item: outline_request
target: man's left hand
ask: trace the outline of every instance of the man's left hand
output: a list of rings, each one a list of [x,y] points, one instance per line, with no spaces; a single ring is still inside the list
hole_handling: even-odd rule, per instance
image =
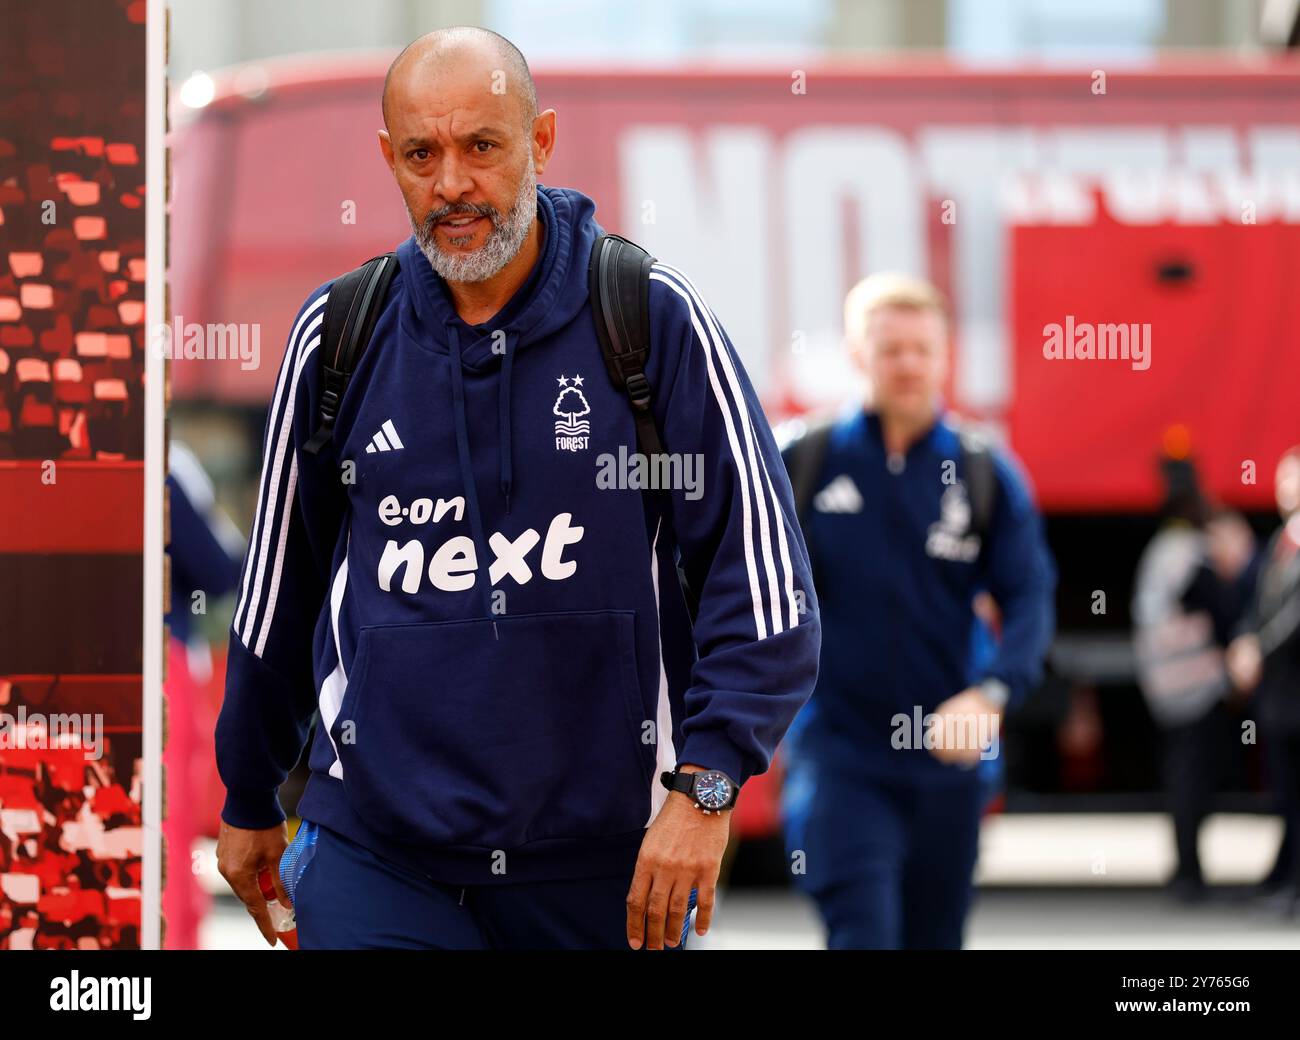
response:
[[[935,713],[942,721],[938,738],[930,750],[935,757],[948,764],[969,765],[977,764],[986,748],[997,740],[1000,732],[1001,710],[977,687],[970,687],[951,697],[936,708]],[[981,740],[972,738],[987,738],[985,746],[981,746]]]
[[[701,936],[707,932],[713,911],[716,885],[729,834],[730,810],[706,815],[683,793],[671,791],[648,830],[641,846],[627,902],[627,938],[632,949],[661,949],[679,944],[692,888],[697,890],[696,933]],[[701,772],[700,767],[683,765],[681,772]]]

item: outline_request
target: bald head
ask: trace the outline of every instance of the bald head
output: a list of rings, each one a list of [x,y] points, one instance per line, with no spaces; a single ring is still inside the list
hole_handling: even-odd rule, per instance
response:
[[[495,33],[476,27],[456,27],[428,33],[411,43],[390,65],[383,96],[384,127],[377,134],[380,151],[400,190],[417,243],[433,269],[451,285],[499,284],[512,291],[523,281],[539,253],[542,235],[536,215],[539,183],[556,145],[556,113],[551,109],[538,113],[534,84],[525,59],[511,43]]]
[[[456,71],[472,77],[483,77],[484,90],[514,95],[520,103],[520,119],[525,130],[530,130],[538,112],[535,85],[524,56],[508,39],[490,30],[472,26],[455,26],[430,32],[414,40],[394,59],[386,75],[381,102],[385,126],[391,130],[390,105],[393,97],[400,93],[407,94],[429,75]]]

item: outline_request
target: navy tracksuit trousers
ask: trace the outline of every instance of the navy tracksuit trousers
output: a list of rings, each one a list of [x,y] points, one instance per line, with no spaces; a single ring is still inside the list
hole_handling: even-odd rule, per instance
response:
[[[794,883],[814,899],[826,928],[829,949],[960,949],[972,894],[973,872],[977,857],[980,819],[986,793],[974,771],[940,782],[918,782],[833,769],[809,759],[788,760],[783,791],[786,848],[795,869]]]
[[[411,949],[630,949],[626,935],[626,901],[631,882],[630,876],[479,886],[444,885],[387,860],[331,829],[303,820],[301,829],[318,828],[314,852],[298,870],[292,893],[300,949],[406,948]],[[682,949],[694,921],[694,892],[679,946],[664,949]]]

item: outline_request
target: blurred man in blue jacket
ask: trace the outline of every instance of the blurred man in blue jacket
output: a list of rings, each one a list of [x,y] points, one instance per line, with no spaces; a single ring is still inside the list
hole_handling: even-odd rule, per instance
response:
[[[816,900],[831,948],[960,948],[970,899],[984,794],[979,765],[997,756],[1001,716],[1036,686],[1054,625],[1055,569],[1027,483],[1007,455],[958,425],[944,410],[941,395],[948,367],[948,326],[944,300],[930,284],[900,275],[879,274],[858,284],[846,299],[846,334],[852,357],[871,385],[871,402],[789,444],[784,453],[800,503],[824,628],[817,690],[787,733],[783,805],[787,846],[796,883]],[[974,598],[984,591],[993,597],[1001,623],[995,648],[973,655]]]

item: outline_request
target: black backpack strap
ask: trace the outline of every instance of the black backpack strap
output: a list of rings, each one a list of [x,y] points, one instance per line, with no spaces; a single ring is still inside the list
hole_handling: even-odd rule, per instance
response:
[[[330,288],[323,318],[319,354],[323,367],[323,380],[316,430],[302,450],[315,456],[330,439],[339,406],[351,377],[369,343],[398,265],[396,255],[391,252],[374,258],[335,280]]]
[[[994,462],[992,445],[985,435],[969,427],[963,426],[958,430],[962,449],[962,468],[971,510],[971,532],[979,536],[982,544],[986,542],[997,500],[998,485]]]
[[[589,291],[596,330],[607,372],[614,385],[628,396],[636,425],[638,448],[642,455],[651,457],[665,452],[653,412],[653,389],[644,372],[651,345],[649,317],[649,281],[654,258],[643,248],[620,236],[604,232],[593,244],[589,265]],[[693,626],[698,613],[699,602],[679,558],[676,569],[683,599]],[[669,495],[662,489],[656,492],[664,497],[665,515],[669,515]]]
[[[810,423],[788,443],[782,453],[791,484],[797,516],[803,524],[815,493],[828,449],[834,423],[833,419],[826,418]]]
[[[589,290],[597,334],[608,374],[614,385],[625,392],[631,404],[636,425],[639,450],[646,456],[662,454],[664,450],[652,409],[653,390],[644,372],[650,349],[649,306],[649,277],[654,258],[640,246],[614,234],[601,234],[593,245],[589,267]]]

